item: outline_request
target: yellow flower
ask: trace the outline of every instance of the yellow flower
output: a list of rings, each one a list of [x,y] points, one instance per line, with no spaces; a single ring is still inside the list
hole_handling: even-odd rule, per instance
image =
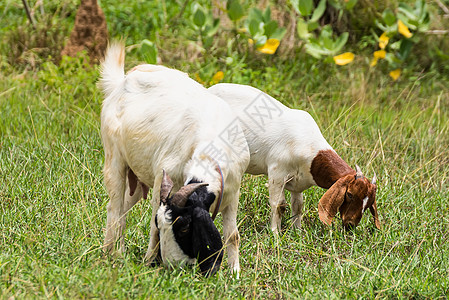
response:
[[[388,37],[386,32],[384,32],[379,38],[379,47],[384,50],[387,45],[389,41],[389,37]]]
[[[253,39],[249,38],[248,40],[248,44],[252,46],[254,43]]]
[[[395,81],[400,77],[401,73],[401,69],[398,69],[394,70],[389,73],[390,77],[393,77],[391,78]]]
[[[376,64],[377,66],[377,63],[379,58],[374,57],[371,62],[370,65],[370,67],[374,67]]]
[[[197,82],[198,82],[204,85],[205,82],[202,80],[198,73],[195,73],[194,75]]]
[[[347,52],[333,57],[334,60],[337,65],[344,65],[348,64],[353,61],[355,56],[354,54],[350,52]]]
[[[411,33],[406,25],[400,20],[398,20],[398,32],[404,36],[404,37],[408,38],[412,37],[412,33]]]
[[[386,56],[386,51],[384,50],[377,50],[379,51],[375,51],[374,54],[374,58],[380,59],[384,59]]]
[[[258,51],[267,54],[274,54],[276,51],[280,43],[281,42],[277,39],[268,39],[266,43],[262,46],[257,48]]]
[[[224,77],[224,73],[222,71],[218,71],[218,72],[214,74],[210,83],[212,84],[216,84],[221,81]]]

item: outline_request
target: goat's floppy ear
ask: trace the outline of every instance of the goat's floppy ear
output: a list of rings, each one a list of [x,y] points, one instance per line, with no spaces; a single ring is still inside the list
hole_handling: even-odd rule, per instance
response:
[[[319,217],[322,222],[327,225],[331,225],[332,221],[336,214],[340,206],[343,204],[346,191],[349,184],[355,180],[354,175],[348,175],[341,178],[334,183],[322,197],[319,202],[318,207]]]
[[[161,202],[166,203],[166,200],[170,193],[173,187],[173,183],[170,177],[166,174],[165,170],[163,170],[163,176],[161,184],[160,195],[160,200]]]

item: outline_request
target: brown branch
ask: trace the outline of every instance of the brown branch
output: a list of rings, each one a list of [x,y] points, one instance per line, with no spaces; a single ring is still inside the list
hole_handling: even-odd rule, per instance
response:
[[[34,19],[32,17],[29,9],[28,2],[27,4],[26,0],[22,0],[23,4],[27,14],[27,16],[29,20],[33,27],[34,28],[36,28]]]

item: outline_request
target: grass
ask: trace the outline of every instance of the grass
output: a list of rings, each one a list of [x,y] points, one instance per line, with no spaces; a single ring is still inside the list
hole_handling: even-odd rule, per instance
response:
[[[172,270],[159,267],[146,267],[142,261],[148,243],[151,206],[149,200],[138,203],[129,215],[126,236],[127,254],[115,260],[104,256],[101,250],[108,198],[102,179],[103,154],[99,131],[99,118],[102,98],[95,85],[98,75],[96,68],[88,67],[81,58],[67,60],[58,65],[46,61],[35,69],[3,67],[0,77],[0,254],[0,298],[262,298],[422,298],[443,299],[449,296],[449,198],[448,193],[449,179],[449,77],[435,72],[413,73],[414,78],[393,82],[381,73],[363,68],[333,66],[311,62],[301,54],[296,54],[291,60],[280,57],[249,57],[226,65],[217,57],[192,62],[173,59],[166,62],[193,75],[207,64],[225,72],[224,82],[252,84],[275,96],[288,106],[309,111],[318,123],[328,141],[352,167],[357,163],[368,177],[378,176],[378,208],[383,229],[375,230],[368,212],[353,233],[344,232],[339,219],[329,229],[318,220],[317,203],[325,190],[315,187],[306,191],[303,227],[299,230],[294,230],[287,210],[280,237],[276,237],[269,231],[269,210],[266,178],[246,175],[242,183],[238,220],[241,238],[240,255],[241,273],[239,281],[233,278],[225,262],[215,277],[203,278],[194,267]],[[139,59],[131,53],[126,65],[130,67]],[[177,43],[168,36],[166,49]],[[221,231],[221,216],[215,221]]]

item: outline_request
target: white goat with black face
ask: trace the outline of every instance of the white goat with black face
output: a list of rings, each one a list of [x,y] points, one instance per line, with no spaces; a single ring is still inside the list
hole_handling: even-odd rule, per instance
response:
[[[149,186],[153,186],[150,240],[146,258],[150,262],[156,257],[159,247],[165,264],[192,263],[199,257],[201,270],[210,274],[214,272],[221,261],[221,241],[217,230],[207,211],[219,209],[223,216],[223,229],[231,268],[238,274],[239,268],[238,248],[239,238],[236,222],[240,182],[249,161],[249,153],[245,138],[235,115],[223,100],[209,93],[206,89],[182,72],[156,65],[141,65],[134,68],[125,76],[124,69],[124,45],[113,44],[107,51],[102,67],[101,85],[105,95],[101,117],[101,131],[105,154],[104,179],[110,199],[107,209],[107,219],[104,246],[109,252],[124,251],[123,231],[125,227],[126,214],[139,199],[147,194]],[[169,193],[172,189],[177,192],[170,198]],[[163,176],[163,170],[172,177]]]
[[[373,216],[376,227],[380,229],[375,198],[377,185],[375,175],[372,182],[365,178],[358,167],[354,170],[335,152],[322,135],[315,121],[307,112],[288,108],[272,97],[253,87],[243,85],[222,83],[212,86],[208,90],[226,101],[238,116],[246,137],[251,157],[247,172],[251,174],[267,174],[269,181],[269,196],[271,208],[271,228],[275,233],[280,229],[281,218],[286,208],[284,189],[291,192],[292,215],[296,226],[300,228],[303,204],[303,191],[311,186],[316,185],[328,189],[319,202],[318,209],[320,220],[326,224],[330,224],[339,210],[344,226],[348,228],[357,226],[365,210],[369,209]]]

